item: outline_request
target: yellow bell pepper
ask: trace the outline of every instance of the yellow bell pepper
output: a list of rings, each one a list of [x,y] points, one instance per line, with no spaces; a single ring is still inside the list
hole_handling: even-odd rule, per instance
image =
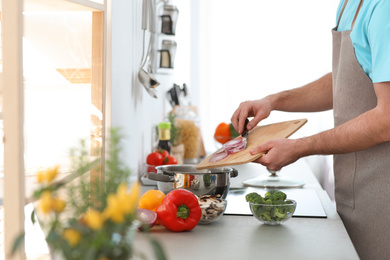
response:
[[[143,194],[139,200],[138,204],[138,208],[151,210],[152,211],[156,211],[157,207],[161,205],[164,197],[165,197],[165,195],[162,191],[156,190],[149,190]]]

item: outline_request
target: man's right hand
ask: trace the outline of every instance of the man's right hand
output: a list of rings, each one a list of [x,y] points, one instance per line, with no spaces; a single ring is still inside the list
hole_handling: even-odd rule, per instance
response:
[[[233,126],[239,134],[242,134],[245,124],[245,120],[249,117],[254,117],[247,125],[247,130],[249,131],[255,127],[262,120],[268,117],[272,110],[272,105],[270,99],[268,97],[259,100],[249,101],[242,102],[233,114],[231,121]]]

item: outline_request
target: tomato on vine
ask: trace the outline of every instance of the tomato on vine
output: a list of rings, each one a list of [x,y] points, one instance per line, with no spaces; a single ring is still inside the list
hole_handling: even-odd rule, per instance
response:
[[[158,166],[163,164],[164,158],[160,153],[156,152],[151,152],[147,157],[146,161],[148,165]]]
[[[164,158],[170,155],[168,151],[163,149],[159,149],[155,152],[157,152],[163,156],[163,158]]]
[[[164,160],[164,164],[176,164],[178,163],[175,157],[168,155]]]

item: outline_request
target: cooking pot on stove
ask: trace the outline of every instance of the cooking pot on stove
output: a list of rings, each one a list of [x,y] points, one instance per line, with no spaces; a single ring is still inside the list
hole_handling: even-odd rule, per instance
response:
[[[148,179],[157,181],[157,185],[158,189],[166,194],[175,189],[186,189],[198,196],[207,195],[219,195],[225,199],[228,194],[230,183],[230,178],[238,176],[238,171],[231,167],[225,167],[197,170],[195,165],[164,165],[162,166],[156,166],[157,173],[148,173]]]

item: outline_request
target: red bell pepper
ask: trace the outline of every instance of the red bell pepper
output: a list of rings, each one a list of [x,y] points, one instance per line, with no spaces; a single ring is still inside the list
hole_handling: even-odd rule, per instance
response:
[[[202,213],[197,197],[191,192],[187,190],[183,189],[177,189],[168,193],[164,198],[161,205],[157,208],[156,212],[158,216],[158,220],[161,225],[172,231],[178,232],[185,231],[189,231],[193,229],[198,223],[201,217]]]

